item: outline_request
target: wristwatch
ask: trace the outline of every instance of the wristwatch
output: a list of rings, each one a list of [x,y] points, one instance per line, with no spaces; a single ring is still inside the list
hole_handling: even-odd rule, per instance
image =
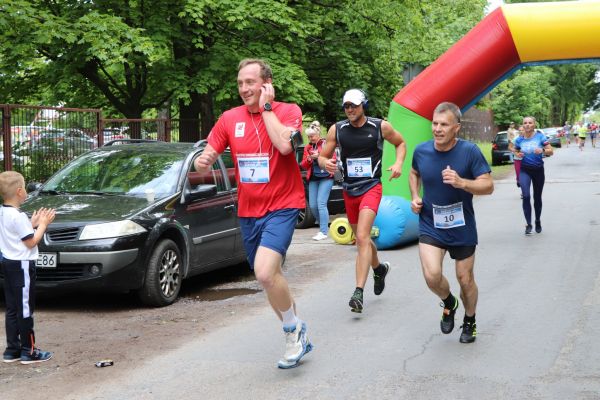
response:
[[[268,102],[264,104],[264,111],[272,111],[272,107],[270,103],[268,103]]]

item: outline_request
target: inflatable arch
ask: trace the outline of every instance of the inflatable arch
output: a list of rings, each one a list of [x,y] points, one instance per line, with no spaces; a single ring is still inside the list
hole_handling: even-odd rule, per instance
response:
[[[401,179],[388,182],[389,174],[385,169],[394,162],[394,148],[387,142],[384,148],[383,198],[375,225],[379,227],[380,236],[374,239],[378,248],[383,249],[417,240],[418,231],[418,217],[410,211],[410,195],[408,180],[414,148],[418,143],[431,139],[431,120],[434,108],[442,101],[451,101],[465,111],[503,80],[522,66],[572,62],[584,62],[600,58],[600,1],[576,1],[572,2],[529,3],[503,5],[488,15],[461,39],[399,92],[392,101],[388,117],[389,122],[402,133],[407,143],[407,155]]]

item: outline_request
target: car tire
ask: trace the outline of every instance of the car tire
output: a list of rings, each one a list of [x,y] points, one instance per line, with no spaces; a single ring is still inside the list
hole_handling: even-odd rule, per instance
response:
[[[160,307],[172,304],[178,296],[182,283],[183,261],[179,247],[171,240],[165,239],[158,242],[153,251],[148,263],[143,287],[139,290],[138,295],[143,303],[150,306]]]
[[[312,227],[315,225],[315,217],[312,212],[306,200],[305,209],[300,211],[297,221],[296,226],[297,229],[304,229]]]
[[[497,159],[493,158],[492,159],[492,166],[496,166],[501,164],[500,163]]]

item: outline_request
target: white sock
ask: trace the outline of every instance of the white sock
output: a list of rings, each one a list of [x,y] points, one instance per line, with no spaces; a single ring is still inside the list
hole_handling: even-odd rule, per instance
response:
[[[285,311],[281,311],[283,323],[284,328],[285,327],[294,327],[297,325],[298,319],[295,314],[294,312],[293,303],[289,310]]]

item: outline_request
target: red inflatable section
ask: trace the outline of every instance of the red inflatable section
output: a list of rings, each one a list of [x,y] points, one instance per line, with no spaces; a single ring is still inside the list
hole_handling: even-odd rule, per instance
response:
[[[479,95],[483,89],[488,87],[516,66],[521,63],[507,23],[500,7],[485,18],[466,35],[399,92],[392,100],[425,118],[431,120],[434,108],[443,101],[450,101],[462,108]]]

